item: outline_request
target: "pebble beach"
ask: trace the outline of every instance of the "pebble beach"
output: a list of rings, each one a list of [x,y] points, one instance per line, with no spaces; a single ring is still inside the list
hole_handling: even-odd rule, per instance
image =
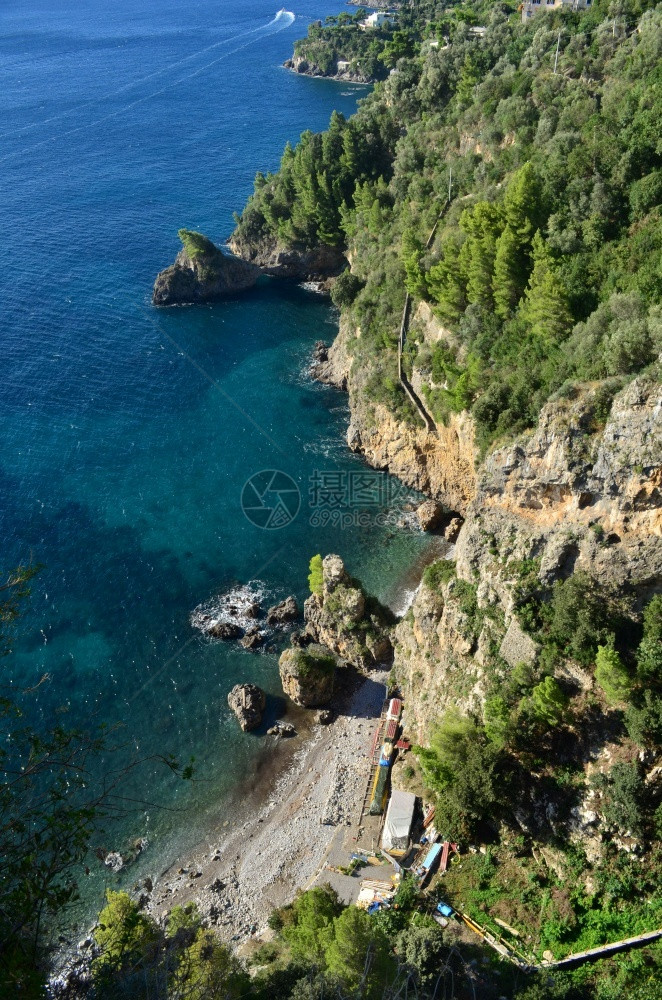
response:
[[[370,769],[371,738],[385,697],[387,673],[375,671],[338,705],[331,725],[314,724],[308,735],[278,742],[278,737],[265,737],[274,742],[272,780],[265,776],[243,802],[237,803],[222,828],[162,874],[145,900],[147,909],[159,919],[175,906],[195,902],[203,916],[225,940],[240,943],[265,931],[271,910],[290,901],[298,890],[329,880],[348,902],[358,890],[358,880],[336,875],[329,879],[328,862],[347,864],[355,838]]]

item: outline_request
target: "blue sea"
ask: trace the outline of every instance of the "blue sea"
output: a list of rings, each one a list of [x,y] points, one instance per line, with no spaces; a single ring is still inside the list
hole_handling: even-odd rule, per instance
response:
[[[191,611],[242,583],[261,587],[266,604],[292,593],[305,599],[310,555],[335,551],[378,597],[392,599],[405,570],[425,548],[422,535],[377,524],[368,500],[368,525],[319,525],[309,492],[315,472],[345,489],[364,467],[343,445],[348,412],[343,394],[310,381],[306,369],[316,339],[333,339],[338,323],[331,305],[305,290],[266,279],[249,295],[212,306],[157,311],[149,303],[154,276],[178,253],[178,227],[196,228],[222,244],[250,192],[255,171],[277,168],[283,145],[305,129],[322,130],[334,108],[350,116],[366,89],[298,77],[281,68],[309,21],[343,9],[339,1],[299,0],[292,14],[279,14],[267,0],[114,0],[6,0],[0,11],[0,210],[4,226],[0,338],[0,530],[3,569],[31,560],[43,564],[13,654],[2,667],[18,691],[44,680],[29,699],[30,713],[48,725],[120,725],[115,738],[138,757],[166,754],[197,762],[194,782],[181,782],[151,759],[124,782],[121,820],[98,831],[98,846],[121,851],[139,836],[149,842],[137,865],[116,876],[97,862],[89,883],[98,902],[104,884],[126,884],[140,872],[156,873],[186,847],[220,825],[230,793],[251,780],[263,737],[241,733],[227,706],[227,692],[237,681],[256,681],[268,691],[271,718],[281,706],[276,654],[207,640],[191,625]],[[296,484],[303,498],[296,518],[268,531],[248,521],[239,503],[245,481],[264,469],[284,471]]]

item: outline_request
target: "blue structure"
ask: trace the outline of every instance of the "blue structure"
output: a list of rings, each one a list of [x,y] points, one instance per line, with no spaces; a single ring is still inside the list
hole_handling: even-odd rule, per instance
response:
[[[422,868],[426,874],[431,871],[438,861],[442,850],[442,843],[437,843],[432,845],[422,864]]]

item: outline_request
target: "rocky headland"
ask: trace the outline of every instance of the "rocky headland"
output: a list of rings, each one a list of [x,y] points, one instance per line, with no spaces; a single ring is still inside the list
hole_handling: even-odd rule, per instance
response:
[[[340,60],[332,67],[333,71],[325,72],[321,66],[303,56],[294,54],[292,58],[285,61],[284,67],[298,74],[308,76],[334,80],[338,82],[366,84],[375,83],[374,78],[363,71],[357,63],[346,64],[347,60]]]
[[[247,263],[258,267],[263,274],[298,282],[317,281],[324,281],[337,276],[348,264],[342,248],[321,243],[311,247],[283,244],[273,237],[264,237],[257,240],[249,240],[235,233],[229,242],[229,247],[236,256]]]
[[[180,229],[179,235],[184,245],[176,257],[174,264],[161,271],[155,280],[152,299],[154,306],[165,306],[202,303],[219,300],[251,289],[260,275],[260,269],[250,262],[223,251],[201,234]]]

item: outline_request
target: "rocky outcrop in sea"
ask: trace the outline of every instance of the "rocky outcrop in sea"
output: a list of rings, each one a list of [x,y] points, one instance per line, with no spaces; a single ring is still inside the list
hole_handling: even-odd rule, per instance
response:
[[[256,728],[260,725],[266,704],[266,696],[263,690],[253,683],[236,684],[228,694],[228,704],[236,716],[243,731],[249,731]]]
[[[283,690],[287,697],[297,705],[308,708],[326,705],[331,699],[334,689],[336,662],[326,647],[314,643],[304,647],[291,647],[282,653],[279,660],[279,669]]]
[[[209,240],[199,234],[190,234],[197,237],[195,252],[187,243],[178,254],[173,264],[160,272],[155,281],[152,299],[154,306],[164,306],[201,303],[218,300],[248,290],[254,286],[260,274],[260,269],[253,264],[218,248]]]

